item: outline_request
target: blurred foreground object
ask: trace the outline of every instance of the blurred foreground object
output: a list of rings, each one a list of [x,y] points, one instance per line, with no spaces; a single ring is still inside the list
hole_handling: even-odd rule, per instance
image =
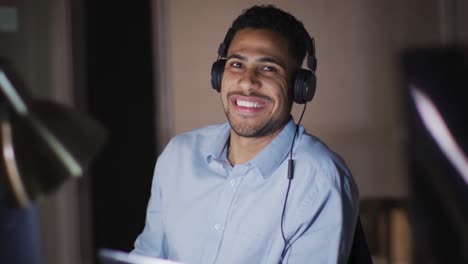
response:
[[[69,178],[76,178],[82,176],[86,167],[104,142],[105,136],[105,130],[94,121],[68,107],[49,101],[35,100],[28,97],[16,76],[4,65],[0,64],[0,143],[1,149],[0,158],[0,179],[5,186],[10,200],[17,206],[24,207],[42,195],[56,189]]]
[[[404,95],[408,112],[407,121],[409,131],[408,146],[410,202],[410,215],[413,232],[414,246],[414,263],[468,263],[468,161],[467,157],[468,149],[468,106],[466,102],[468,87],[468,48],[454,48],[412,49],[404,52],[403,59]]]
[[[98,253],[101,264],[184,264],[182,263],[158,258],[154,258],[141,255],[133,254],[128,253],[123,251],[104,248],[105,249],[100,249]]]

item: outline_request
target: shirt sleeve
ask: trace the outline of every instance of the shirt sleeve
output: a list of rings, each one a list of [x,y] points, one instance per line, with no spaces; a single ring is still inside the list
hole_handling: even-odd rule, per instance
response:
[[[357,188],[349,175],[337,169],[330,173],[336,174],[335,181],[327,181],[323,182],[317,192],[312,192],[309,198],[304,201],[302,205],[304,209],[301,213],[300,222],[296,224],[297,229],[290,241],[290,246],[287,252],[284,263],[294,264],[299,263],[347,263],[347,261],[352,244],[358,213],[358,197]]]
[[[171,152],[172,141],[171,141],[160,156],[156,164],[154,172],[151,190],[151,196],[147,208],[145,225],[143,231],[137,238],[134,244],[134,249],[131,253],[146,256],[167,259],[167,250],[164,232],[164,197],[163,197],[161,177],[167,172],[164,164],[170,163],[168,160],[170,156],[168,153]]]
[[[145,226],[142,233],[138,236],[134,244],[134,249],[131,254],[136,254],[159,258],[167,258],[164,248],[163,216],[163,210],[161,192],[159,184],[156,173],[155,174],[152,186],[152,192],[151,197],[149,201],[147,209]]]

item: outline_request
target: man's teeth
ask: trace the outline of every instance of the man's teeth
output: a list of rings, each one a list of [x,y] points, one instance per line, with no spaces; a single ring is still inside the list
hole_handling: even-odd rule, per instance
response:
[[[255,102],[253,102],[237,100],[237,105],[239,106],[253,108],[257,108],[261,107],[261,105]]]

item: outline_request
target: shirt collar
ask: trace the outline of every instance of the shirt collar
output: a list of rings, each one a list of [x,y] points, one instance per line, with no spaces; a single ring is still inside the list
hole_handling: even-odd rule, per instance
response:
[[[223,154],[223,150],[226,148],[228,141],[227,143],[230,133],[230,126],[228,122],[224,122],[226,123],[221,124],[221,126],[218,133],[212,138],[210,138],[209,142],[208,140],[206,145],[204,145],[204,151],[201,153],[205,153],[206,161],[207,163],[211,163],[211,161],[216,160],[220,161],[224,158],[220,156]]]
[[[290,150],[293,137],[296,127],[293,119],[291,119],[277,136],[273,140],[272,142],[253,158],[249,163],[256,167],[264,178],[268,178],[287,156]],[[207,144],[204,153],[206,153],[206,161],[209,165],[213,160],[222,161],[227,158],[220,156],[224,153],[231,130],[228,121],[222,125],[220,130],[214,138],[210,140],[211,144]],[[299,129],[297,138],[295,142],[299,141],[300,136],[304,130]]]
[[[292,118],[291,119],[282,130],[275,138],[272,142],[253,158],[250,162],[252,164],[258,169],[264,178],[267,178],[272,175],[289,153],[294,133],[295,133],[296,126]],[[303,130],[299,130],[298,138],[295,138],[297,142],[299,138],[302,131]]]

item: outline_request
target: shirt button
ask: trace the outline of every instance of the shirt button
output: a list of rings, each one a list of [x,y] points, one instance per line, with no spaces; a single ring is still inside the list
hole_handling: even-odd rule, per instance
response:
[[[215,224],[214,227],[215,230],[219,231],[221,229],[221,225],[219,224]]]
[[[232,186],[235,186],[236,182],[233,178],[232,180],[231,178],[230,183]]]

